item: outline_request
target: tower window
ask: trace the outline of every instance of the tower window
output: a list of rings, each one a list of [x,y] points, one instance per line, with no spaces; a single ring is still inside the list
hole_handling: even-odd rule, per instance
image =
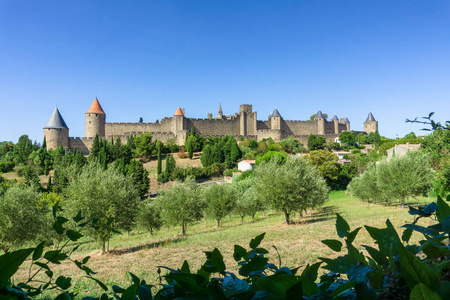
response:
[[[89,121],[89,124],[91,124],[91,121]]]

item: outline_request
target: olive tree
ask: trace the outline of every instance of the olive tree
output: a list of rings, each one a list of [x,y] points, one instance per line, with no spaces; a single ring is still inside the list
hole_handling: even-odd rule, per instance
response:
[[[410,151],[402,156],[395,156],[390,159],[385,159],[376,164],[370,165],[366,171],[358,177],[353,179],[349,189],[356,197],[362,200],[371,200],[375,202],[391,203],[398,200],[402,205],[410,198],[424,194],[431,188],[434,172],[430,165],[430,160],[428,155],[418,151]]]
[[[228,184],[213,184],[212,186],[205,188],[202,194],[204,201],[206,204],[206,215],[211,218],[215,219],[217,222],[217,226],[221,228],[221,222],[223,218],[230,214],[233,210],[236,204],[236,192],[233,186]]]
[[[256,168],[254,178],[255,187],[260,197],[270,204],[273,209],[281,211],[285,214],[286,223],[290,225],[291,221],[290,215],[294,212],[303,212],[310,208],[316,207],[324,203],[328,197],[329,190],[324,179],[318,174],[316,169],[306,158],[300,157],[289,157],[285,164],[279,165],[277,161],[273,159],[268,162],[263,162]]]
[[[88,218],[96,220],[96,230],[92,230],[88,233],[102,243],[102,252],[109,250],[109,240],[114,231],[119,230],[130,231],[135,225],[135,221],[138,209],[139,195],[138,191],[129,178],[121,174],[114,168],[109,168],[105,170],[99,165],[95,163],[91,163],[83,167],[79,175],[75,172],[71,174],[69,180],[70,184],[63,190],[66,197],[63,208],[69,217],[75,216],[80,209],[82,214]],[[106,242],[108,242],[108,250],[106,247]]]
[[[163,224],[163,221],[161,215],[161,209],[155,204],[155,200],[150,202],[142,202],[139,208],[139,212],[137,216],[137,222],[139,226],[143,227],[149,231],[152,236],[155,230],[159,230]]]
[[[48,211],[48,207],[42,207],[38,205],[41,195],[33,186],[21,186],[17,185],[8,189],[0,199],[0,248],[6,253],[10,247],[18,247],[29,241],[34,241],[40,238],[44,230],[51,230],[51,228],[46,228],[46,214]]]
[[[238,181],[234,181],[233,184],[237,193],[236,205],[234,210],[241,218],[241,224],[245,216],[250,216],[254,220],[255,214],[259,211],[263,211],[265,207],[265,203],[261,197],[260,198],[253,184],[252,178],[248,178],[243,180]]]
[[[187,226],[200,220],[203,216],[204,205],[201,199],[199,191],[194,179],[192,177],[188,177],[184,183],[178,182],[170,188],[162,190],[160,196],[156,199],[157,203],[162,209],[162,216],[165,223],[169,225],[180,225],[182,229],[182,234],[185,235],[186,233]]]

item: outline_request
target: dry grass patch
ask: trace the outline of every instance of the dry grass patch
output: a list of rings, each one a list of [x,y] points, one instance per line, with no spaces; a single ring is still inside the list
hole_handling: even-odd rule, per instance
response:
[[[277,247],[283,265],[291,267],[304,266],[318,261],[318,257],[334,257],[338,255],[320,242],[325,239],[338,239],[335,228],[335,214],[339,213],[347,220],[352,229],[366,225],[377,227],[385,227],[385,221],[389,218],[399,233],[401,233],[400,225],[413,220],[406,210],[397,207],[367,204],[352,198],[342,192],[333,192],[324,207],[310,212],[302,217],[298,215],[292,219],[297,223],[289,226],[284,223],[284,215],[279,213],[266,213],[265,219],[260,216],[252,223],[248,217],[242,225],[239,217],[225,218],[222,228],[217,228],[214,221],[208,221],[206,227],[203,221],[188,228],[187,236],[180,235],[181,229],[177,227],[171,228],[164,228],[154,236],[144,232],[114,236],[111,241],[111,254],[99,255],[99,245],[94,242],[85,242],[73,257],[79,259],[87,255],[91,256],[89,267],[98,272],[96,276],[110,286],[114,284],[121,286],[130,284],[127,270],[153,284],[158,284],[159,280],[156,271],[159,265],[178,269],[186,259],[191,266],[191,270],[197,270],[205,260],[203,252],[218,248],[222,253],[229,271],[237,271],[237,265],[232,257],[234,244],[247,248],[251,238],[265,231],[266,236],[261,245],[270,251],[269,260],[278,266],[278,256],[273,246]],[[62,264],[57,273],[74,276],[74,284],[79,292],[84,295],[101,292],[95,284],[80,276],[80,272],[71,264]],[[375,246],[366,230],[362,228],[354,243],[362,251],[362,244]],[[433,199],[424,198],[419,200],[423,203],[430,203]],[[415,233],[412,238],[417,240],[420,236]]]

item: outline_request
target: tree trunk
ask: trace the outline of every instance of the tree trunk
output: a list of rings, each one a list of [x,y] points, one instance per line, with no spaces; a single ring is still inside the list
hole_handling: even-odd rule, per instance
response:
[[[244,216],[241,216],[241,224],[245,223],[244,222]]]
[[[217,225],[219,229],[221,226],[221,220],[219,220],[221,219],[217,220]]]
[[[289,213],[285,211],[285,215],[286,223],[288,225],[292,224],[290,222],[290,218]]]
[[[186,235],[186,228],[185,224],[182,224],[182,235]]]
[[[106,241],[104,240],[102,244],[102,254],[105,254],[106,252]]]
[[[262,214],[263,219],[265,217],[265,213],[263,209]]]

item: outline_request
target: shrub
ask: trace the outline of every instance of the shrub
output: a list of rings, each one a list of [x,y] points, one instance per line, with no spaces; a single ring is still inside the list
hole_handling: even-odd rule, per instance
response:
[[[13,171],[15,165],[14,162],[8,161],[0,161],[0,173],[7,173]]]

